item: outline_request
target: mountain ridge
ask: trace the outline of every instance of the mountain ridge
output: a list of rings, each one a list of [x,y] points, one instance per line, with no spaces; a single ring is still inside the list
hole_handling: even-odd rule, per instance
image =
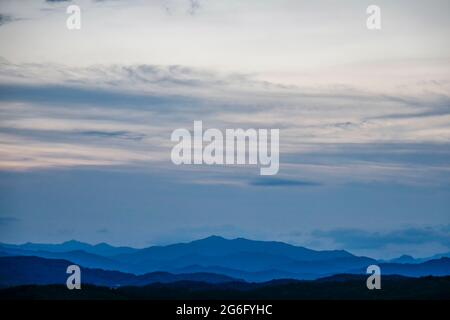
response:
[[[33,256],[5,256],[0,258],[0,286],[3,287],[33,284],[43,285],[46,284],[61,284],[65,285],[68,275],[66,272],[68,266],[74,264],[73,262],[61,259],[50,259]],[[82,283],[112,287],[125,286],[142,286],[154,283],[167,283],[181,281],[197,281],[211,283],[236,282],[242,281],[242,279],[237,279],[224,275],[204,272],[175,274],[163,271],[147,273],[142,275],[138,275],[117,271],[89,268],[80,265]]]
[[[63,259],[85,267],[142,275],[153,272],[181,273],[186,272],[208,272],[220,274],[230,277],[259,282],[282,278],[303,279],[317,279],[321,277],[342,273],[365,273],[368,265],[375,264],[382,266],[384,274],[395,273],[416,276],[431,274],[446,275],[450,272],[447,260],[443,260],[436,265],[428,264],[424,266],[417,259],[407,256],[400,257],[409,263],[402,263],[394,258],[393,262],[373,259],[368,257],[354,255],[344,250],[326,250],[320,251],[276,241],[259,241],[242,238],[228,239],[218,236],[212,236],[205,238],[183,243],[179,243],[163,246],[155,246],[139,249],[127,247],[114,247],[106,243],[92,245],[74,240],[67,241],[60,244],[39,244],[27,243],[20,245],[0,244],[0,256],[34,256],[51,259]]]

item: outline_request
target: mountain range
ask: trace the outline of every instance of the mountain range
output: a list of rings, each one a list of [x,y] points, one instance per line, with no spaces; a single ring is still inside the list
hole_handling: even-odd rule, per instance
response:
[[[61,244],[41,244],[27,243],[20,245],[0,244],[0,279],[0,285],[25,284],[34,282],[24,282],[28,274],[38,276],[33,271],[33,266],[42,271],[39,276],[43,279],[33,279],[37,284],[46,279],[50,280],[44,284],[60,283],[67,278],[64,266],[75,263],[82,267],[84,280],[94,279],[94,284],[112,286],[135,285],[145,285],[159,279],[163,282],[185,280],[202,279],[207,282],[234,281],[262,282],[278,279],[312,280],[340,274],[365,274],[368,265],[377,264],[385,275],[392,274],[416,277],[432,275],[439,276],[450,275],[450,259],[444,256],[439,259],[421,260],[405,256],[389,261],[383,261],[361,256],[357,256],[343,250],[333,250],[319,251],[275,241],[257,241],[240,238],[229,240],[215,235],[207,238],[185,243],[181,243],[164,246],[156,246],[140,249],[125,247],[115,247],[105,243],[92,245],[72,240]],[[44,270],[53,270],[60,265],[57,278],[45,274]],[[109,273],[100,277],[101,281],[90,276],[101,271]]]
[[[68,266],[74,264],[68,260],[51,259],[29,256],[7,256],[5,257],[0,257],[0,287],[5,287],[32,284],[38,285],[59,284],[65,284],[68,276],[66,272]],[[211,283],[214,284],[232,282],[241,280],[218,274],[207,273],[181,274],[173,274],[166,272],[154,272],[141,275],[137,275],[116,271],[88,268],[82,267],[82,282],[101,286],[113,287],[128,286],[144,286],[153,283],[169,283],[183,281],[191,281]]]

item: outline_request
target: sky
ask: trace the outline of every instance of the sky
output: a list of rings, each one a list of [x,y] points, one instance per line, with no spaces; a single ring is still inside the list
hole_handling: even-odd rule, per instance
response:
[[[0,0],[0,243],[59,242],[74,239],[91,243],[105,242],[139,247],[193,240],[211,235],[282,241],[315,249],[345,249],[358,254],[384,259],[404,254],[422,257],[450,251],[450,26],[448,1],[294,1],[142,0],[18,1]],[[276,176],[263,177],[256,166],[175,166],[170,159],[172,131],[178,128],[193,129],[193,121],[202,120],[205,128],[280,128],[280,171]],[[66,7],[76,3],[81,9],[81,30],[66,29]],[[373,3],[381,7],[381,30],[366,29],[367,7]]]

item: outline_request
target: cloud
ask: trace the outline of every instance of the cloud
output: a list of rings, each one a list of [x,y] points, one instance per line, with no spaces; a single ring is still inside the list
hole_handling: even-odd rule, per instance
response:
[[[198,0],[189,0],[189,6],[190,4],[189,11],[188,9],[189,14],[194,15],[200,7],[200,1]]]
[[[0,26],[1,26],[8,23],[15,21],[16,19],[11,16],[12,15],[1,14],[0,12]]]
[[[0,84],[0,101],[25,101],[37,103],[58,104],[76,104],[81,105],[94,104],[100,106],[114,107],[118,105],[127,105],[139,108],[143,106],[150,107],[155,107],[171,101],[170,97],[161,98],[161,97],[137,93],[123,92],[119,90],[108,90],[100,88],[95,89],[91,89],[78,86],[33,85],[17,84],[7,85],[9,84]],[[172,102],[176,102],[175,98]]]
[[[192,16],[194,16],[201,6],[200,0],[161,0],[161,3],[163,7],[165,12],[169,15],[173,15],[177,12],[181,12],[184,14],[188,14]],[[186,3],[187,5],[187,11],[186,8]]]
[[[118,138],[128,140],[140,141],[141,140],[145,137],[145,134],[134,133],[129,131],[80,131],[79,133],[82,135],[92,136],[95,137],[114,138]]]
[[[304,187],[317,186],[321,185],[320,183],[311,181],[296,180],[292,179],[276,178],[257,178],[259,179],[250,180],[249,185],[253,186],[266,187]]]
[[[16,223],[20,221],[20,219],[14,217],[4,216],[5,217],[0,217],[0,226],[10,226],[12,224]]]
[[[147,65],[99,65],[87,67],[69,67],[62,65],[12,64],[5,60],[0,63],[0,152],[2,156],[0,165],[3,169],[87,165],[108,165],[140,166],[145,162],[147,167],[164,164],[167,170],[172,170],[170,159],[170,133],[177,128],[191,128],[193,121],[201,119],[206,127],[222,129],[231,128],[280,128],[281,174],[289,179],[268,180],[254,179],[254,172],[244,176],[241,169],[230,168],[210,179],[204,176],[198,180],[210,183],[217,181],[233,184],[237,182],[249,186],[305,187],[314,185],[356,182],[391,182],[403,184],[444,184],[448,182],[450,157],[448,145],[450,140],[450,116],[438,112],[447,98],[441,95],[397,96],[361,91],[346,87],[289,87],[259,80],[248,74],[226,74],[207,69],[192,68],[176,65],[169,66]],[[405,118],[392,116],[392,110],[404,115],[435,110],[437,114],[424,118]],[[202,172],[216,172],[216,166],[202,166]]]
[[[180,242],[186,242],[200,239],[208,237],[212,235],[219,235],[226,238],[236,238],[244,234],[248,234],[247,230],[243,230],[242,228],[231,225],[226,224],[224,225],[205,225],[191,226],[173,229],[169,232],[164,233],[154,232],[152,238],[146,242],[150,245],[166,245],[175,243]]]
[[[450,249],[450,225],[434,227],[417,227],[407,228],[383,232],[375,232],[358,229],[343,229],[317,230],[312,233],[312,237],[319,239],[326,239],[331,240],[340,247],[351,249],[381,249],[396,245],[410,245],[408,246],[421,245],[427,243],[437,243]]]
[[[96,232],[99,234],[106,234],[110,232],[109,229],[105,228],[100,228],[102,229],[98,229]]]

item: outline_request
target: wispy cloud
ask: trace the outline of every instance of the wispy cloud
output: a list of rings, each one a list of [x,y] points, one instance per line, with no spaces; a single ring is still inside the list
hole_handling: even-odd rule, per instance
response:
[[[7,216],[2,216],[4,217],[0,217],[0,226],[5,226],[7,227],[11,225],[12,224],[19,222],[20,220],[19,218]]]
[[[200,1],[198,0],[189,0],[189,6],[190,4],[189,10],[188,12],[192,15],[194,15],[195,14],[198,9],[199,11],[200,5]]]
[[[109,229],[105,228],[100,228],[102,229],[98,229],[96,232],[100,234],[106,234],[110,233]]]
[[[321,230],[317,230],[312,233],[312,237],[330,239],[339,246],[351,249],[376,249],[385,248],[394,245],[415,245],[433,242],[440,244],[450,249],[450,225],[436,227],[415,227],[383,232],[376,232],[358,229],[343,229]]]
[[[12,15],[2,14],[0,12],[0,26],[1,26],[8,23],[12,22],[16,19],[11,16]]]
[[[305,187],[318,186],[321,184],[320,183],[309,181],[291,179],[275,178],[261,178],[257,179],[252,179],[249,183],[251,186],[270,187]]]
[[[85,135],[93,137],[115,138],[119,138],[121,139],[138,141],[142,140],[145,136],[145,134],[134,133],[129,131],[81,131],[79,132],[81,135]]]
[[[190,128],[194,120],[202,119],[206,127],[224,128],[280,128],[281,168],[282,180],[248,180],[247,186],[273,186],[296,187],[355,181],[394,181],[398,183],[444,183],[449,174],[450,155],[446,147],[450,141],[450,116],[442,112],[446,97],[433,94],[426,95],[396,96],[358,90],[346,87],[334,88],[303,88],[259,81],[247,74],[224,74],[210,70],[173,66],[158,66],[150,65],[122,66],[118,65],[77,68],[55,65],[45,66],[37,64],[18,65],[3,61],[0,73],[0,138],[3,168],[26,168],[68,165],[135,165],[142,162],[170,167],[169,159],[171,144],[169,139],[171,131],[181,127]],[[394,108],[398,114],[415,114],[419,112],[435,112],[427,118],[410,118],[391,116]],[[226,182],[231,175],[222,173],[214,179],[199,179],[203,183]],[[216,167],[201,167],[207,171],[216,171]],[[67,147],[72,152],[63,152]]]

